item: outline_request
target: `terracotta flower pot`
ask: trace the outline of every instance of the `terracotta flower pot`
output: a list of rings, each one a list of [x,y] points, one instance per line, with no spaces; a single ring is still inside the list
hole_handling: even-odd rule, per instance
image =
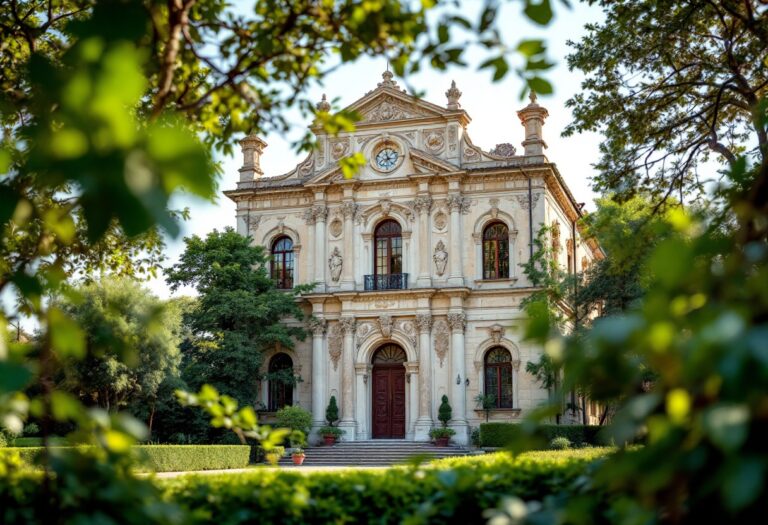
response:
[[[294,465],[299,465],[303,464],[305,457],[304,453],[300,455],[292,455],[292,457]]]
[[[450,439],[449,437],[438,437],[436,438],[435,439],[435,445],[438,447],[447,447]]]
[[[326,446],[330,446],[334,445],[336,441],[336,437],[332,435],[324,435],[323,438]]]

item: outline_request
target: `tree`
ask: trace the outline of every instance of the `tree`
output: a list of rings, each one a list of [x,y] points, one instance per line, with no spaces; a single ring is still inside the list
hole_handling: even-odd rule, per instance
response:
[[[133,280],[113,278],[99,281],[74,289],[62,299],[62,308],[86,334],[85,356],[67,357],[61,364],[63,378],[60,388],[73,393],[87,405],[97,406],[113,412],[132,404],[149,406],[148,427],[152,428],[153,407],[157,399],[160,386],[169,377],[178,377],[180,358],[179,346],[181,326],[180,311],[171,304],[162,302]],[[138,350],[133,355],[129,350],[134,348]]]
[[[765,98],[768,87],[768,65],[765,60],[768,37],[764,11],[756,0],[634,1],[592,1],[601,5],[606,15],[604,22],[587,25],[588,32],[580,42],[572,43],[573,51],[568,57],[569,67],[584,72],[583,91],[568,101],[575,119],[565,130],[565,136],[592,129],[604,134],[594,185],[597,191],[630,195],[641,191],[653,196],[656,203],[674,195],[681,203],[705,194],[699,170],[707,159],[733,167],[739,155],[757,167],[745,181],[726,177],[723,183],[749,193],[764,212],[768,199],[768,133],[764,128]]]
[[[269,258],[263,247],[251,245],[250,238],[241,236],[230,228],[222,232],[214,231],[204,239],[196,236],[185,239],[186,248],[178,263],[165,272],[172,291],[181,286],[194,286],[199,294],[196,304],[186,314],[188,324],[195,337],[183,375],[190,387],[197,389],[206,383],[213,385],[217,390],[236,399],[243,405],[254,405],[257,395],[257,381],[260,376],[264,350],[278,346],[292,348],[296,339],[303,339],[307,334],[302,327],[285,322],[290,318],[301,320],[304,316],[296,301],[296,295],[312,287],[298,286],[291,292],[278,290],[268,271]]]
[[[329,426],[333,426],[333,424],[339,420],[338,408],[335,396],[331,396],[329,403],[326,409],[325,417],[327,422]]]
[[[449,403],[447,395],[443,395],[441,399],[441,403],[438,409],[438,420],[442,422],[443,427],[447,427],[448,422],[452,419],[452,409]]]

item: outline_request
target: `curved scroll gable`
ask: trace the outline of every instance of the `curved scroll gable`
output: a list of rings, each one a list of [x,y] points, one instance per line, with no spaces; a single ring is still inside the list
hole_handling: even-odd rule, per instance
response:
[[[411,232],[407,225],[415,220],[415,215],[413,209],[403,204],[385,198],[380,200],[378,204],[372,205],[364,209],[359,213],[357,221],[364,226],[364,234],[372,235],[374,226],[382,219],[389,218],[393,218],[400,221],[403,233]]]

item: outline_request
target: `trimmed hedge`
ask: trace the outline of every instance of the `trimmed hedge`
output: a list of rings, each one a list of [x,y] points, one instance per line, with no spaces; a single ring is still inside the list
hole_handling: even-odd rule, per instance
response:
[[[216,521],[219,525],[264,524],[347,523],[479,523],[484,509],[495,507],[503,497],[513,494],[524,499],[540,499],[567,489],[583,476],[592,461],[608,453],[607,448],[572,451],[525,454],[515,458],[505,452],[437,461],[428,466],[411,468],[403,467],[381,470],[349,470],[304,474],[299,470],[256,471],[234,475],[194,476],[157,480],[161,487],[165,487],[167,500],[179,503],[193,512],[192,525]]]
[[[577,446],[583,443],[594,446],[602,446],[608,444],[600,432],[607,427],[584,425],[538,425],[536,434],[543,439],[543,443],[547,444],[557,437],[566,437],[573,445]],[[505,447],[519,435],[521,427],[515,423],[482,423],[480,427],[480,441],[482,447]]]
[[[156,472],[209,470],[243,468],[247,467],[252,447],[240,445],[137,445],[133,448],[138,453],[143,465]],[[43,447],[3,448],[0,454],[17,453],[23,463],[31,465]],[[59,450],[72,447],[55,447]]]

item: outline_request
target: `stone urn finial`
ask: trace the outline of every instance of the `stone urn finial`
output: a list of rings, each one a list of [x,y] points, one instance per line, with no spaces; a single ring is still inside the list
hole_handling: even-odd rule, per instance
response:
[[[331,104],[327,101],[326,94],[323,94],[322,97],[321,101],[316,104],[316,107],[319,112],[329,112],[331,108]]]
[[[263,151],[267,146],[266,142],[254,134],[250,134],[240,141],[241,150],[243,154],[243,165],[239,170],[241,182],[253,181],[264,174],[260,166],[260,158]]]
[[[462,94],[456,86],[455,80],[451,81],[451,86],[445,93],[448,100],[447,109],[452,110],[459,110],[460,106],[459,100]]]
[[[543,149],[548,146],[543,139],[543,135],[542,130],[545,120],[548,116],[548,111],[537,103],[537,95],[532,89],[529,95],[530,103],[524,108],[517,113],[525,130],[525,139],[522,143],[524,150],[524,155],[543,155]]]

